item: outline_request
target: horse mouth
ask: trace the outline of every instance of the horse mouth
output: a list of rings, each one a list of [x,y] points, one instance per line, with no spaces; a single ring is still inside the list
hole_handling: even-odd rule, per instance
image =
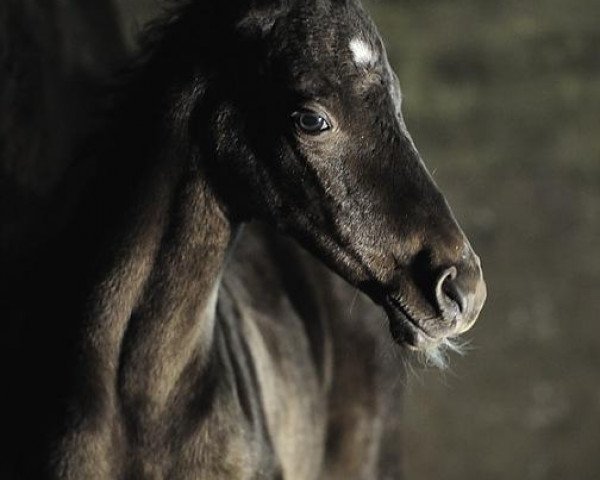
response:
[[[386,299],[383,306],[389,319],[390,331],[393,339],[398,343],[414,350],[428,350],[444,342],[447,336],[441,335],[442,336],[434,335],[423,328],[418,321],[409,311],[403,303],[393,296],[389,295]]]

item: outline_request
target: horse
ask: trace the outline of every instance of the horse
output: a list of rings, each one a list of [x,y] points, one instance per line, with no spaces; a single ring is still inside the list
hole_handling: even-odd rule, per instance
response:
[[[399,349],[425,352],[433,358],[475,323],[487,295],[479,260],[425,166],[402,120],[400,87],[376,28],[358,0],[198,0],[175,6],[146,36],[143,52],[114,95],[104,128],[91,138],[78,202],[65,225],[40,251],[15,265],[2,281],[5,329],[2,366],[7,395],[2,421],[11,443],[3,464],[6,478],[99,479],[243,479],[398,478],[399,444],[386,440],[388,416],[396,414],[398,399],[386,382],[401,366],[382,371],[378,357],[380,323],[367,321],[375,308],[386,315],[390,337]],[[361,292],[357,307],[365,318],[350,321],[348,311],[356,288]]]

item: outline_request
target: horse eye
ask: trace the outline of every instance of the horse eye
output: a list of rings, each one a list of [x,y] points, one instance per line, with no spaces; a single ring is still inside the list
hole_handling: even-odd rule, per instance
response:
[[[311,134],[320,133],[330,129],[331,126],[328,120],[325,116],[309,110],[304,110],[302,111],[297,111],[292,114],[292,117],[299,128],[304,131]]]

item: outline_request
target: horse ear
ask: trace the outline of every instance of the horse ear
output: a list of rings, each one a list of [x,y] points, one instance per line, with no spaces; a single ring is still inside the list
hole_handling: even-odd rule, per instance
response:
[[[271,30],[277,19],[285,13],[289,8],[291,0],[240,0],[244,7],[240,19],[237,24],[238,29],[242,34],[261,37],[267,34]]]

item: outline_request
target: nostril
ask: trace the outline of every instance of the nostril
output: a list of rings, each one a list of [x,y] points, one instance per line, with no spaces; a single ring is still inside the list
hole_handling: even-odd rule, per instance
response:
[[[452,301],[457,305],[461,313],[465,312],[464,311],[464,299],[454,281],[451,277],[447,276],[442,283],[442,292]]]
[[[457,271],[455,267],[450,267],[443,272],[439,278],[436,287],[436,296],[439,307],[442,314],[445,318],[454,319],[459,315],[464,313],[466,307],[465,302],[465,298],[455,281],[457,275]]]

